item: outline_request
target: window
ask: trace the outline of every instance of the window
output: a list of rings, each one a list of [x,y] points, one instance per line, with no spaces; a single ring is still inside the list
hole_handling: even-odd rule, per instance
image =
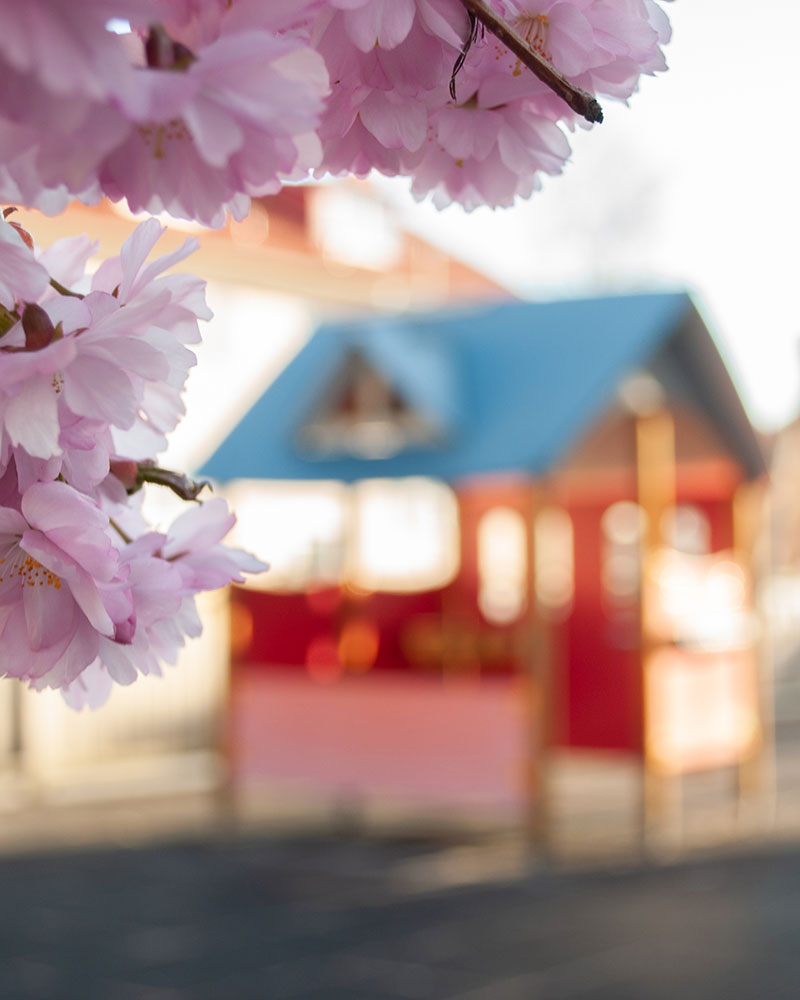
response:
[[[348,491],[344,485],[337,483],[270,483],[242,481],[230,488],[227,493],[238,519],[230,541],[252,552],[270,564],[269,572],[259,575],[249,585],[270,590],[302,590],[313,584],[336,583],[342,578],[348,510]]]
[[[349,487],[339,482],[303,482],[271,483],[240,481],[226,492],[238,516],[231,543],[245,548],[270,563],[270,570],[247,584],[273,591],[302,591],[314,585],[336,585],[346,582],[367,591],[410,592],[442,587],[451,581],[458,571],[460,560],[458,506],[452,490],[442,482],[418,477],[399,480],[366,480]]]
[[[366,480],[353,487],[354,497],[353,537],[348,562],[348,576],[356,585],[365,589],[403,592],[429,589],[444,586],[456,575],[459,565],[459,526],[457,501],[449,487],[442,483],[422,478],[410,478],[403,480]]]
[[[661,524],[662,534],[665,544],[678,551],[697,555],[710,553],[711,547],[711,533],[709,519],[706,513],[695,505],[682,504],[665,511]]]
[[[639,505],[630,501],[622,501],[611,505],[604,513],[601,522],[603,544],[602,563],[602,585],[608,603],[612,606],[624,606],[638,601],[641,573],[641,546],[647,526],[647,516]]]
[[[574,596],[574,535],[572,521],[567,511],[557,507],[544,507],[537,513],[534,523],[534,556],[536,597],[540,610],[545,616],[556,619],[563,619],[569,614]]]
[[[498,506],[486,512],[479,521],[477,532],[477,542],[479,585],[478,602],[480,610],[486,619],[495,624],[510,624],[522,615],[526,607],[529,563],[527,525],[522,513],[510,507]]]

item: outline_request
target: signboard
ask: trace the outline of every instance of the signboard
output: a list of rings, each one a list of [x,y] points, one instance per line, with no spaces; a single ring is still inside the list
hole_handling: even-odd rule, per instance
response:
[[[662,774],[675,775],[691,771],[739,764],[756,750],[760,736],[757,676],[755,658],[751,650],[693,651],[672,647],[664,647],[652,653],[645,664],[645,691],[647,720],[646,749],[648,761],[653,770]]]
[[[760,721],[758,676],[754,646],[756,622],[752,608],[750,576],[731,551],[696,556],[666,548],[655,552],[646,567],[643,621],[648,650],[644,664],[645,716],[647,720],[646,751],[649,766],[657,773],[669,775],[740,764],[756,751],[760,737]]]

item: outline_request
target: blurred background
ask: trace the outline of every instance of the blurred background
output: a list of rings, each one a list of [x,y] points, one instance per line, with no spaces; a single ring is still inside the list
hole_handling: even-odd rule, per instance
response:
[[[799,10],[775,0],[758,7],[700,0],[669,6],[675,29],[667,77],[645,82],[630,109],[609,106],[603,127],[574,135],[574,163],[533,200],[504,213],[437,211],[411,201],[405,184],[381,179],[288,188],[221,232],[198,232],[201,247],[184,268],[207,278],[213,313],[186,395],[187,415],[161,464],[211,478],[239,515],[234,541],[273,564],[265,576],[200,601],[206,631],[161,678],[143,678],[95,714],[70,712],[57,695],[0,686],[0,870],[7,996],[24,996],[513,997],[793,996],[800,831],[800,507],[796,487],[800,359],[797,350],[797,142],[780,95],[796,92]],[[98,260],[115,252],[136,221],[116,206],[75,207],[56,219],[20,213],[39,245],[85,230],[102,241]],[[148,513],[163,526],[180,503],[148,486]],[[179,245],[193,227],[171,221],[164,250]]]

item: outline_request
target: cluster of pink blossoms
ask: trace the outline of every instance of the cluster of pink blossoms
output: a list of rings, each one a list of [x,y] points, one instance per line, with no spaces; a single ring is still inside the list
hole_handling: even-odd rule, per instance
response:
[[[573,129],[577,115],[491,33],[476,28],[461,0],[75,0],[0,0],[2,87],[0,91],[0,201],[59,211],[70,198],[126,200],[133,211],[167,212],[218,227],[228,212],[241,219],[251,197],[275,192],[284,181],[329,173],[409,175],[416,196],[432,195],[436,204],[505,206],[539,186],[541,175],[560,173],[570,151],[562,126]],[[485,0],[485,4],[570,82],[594,95],[626,100],[636,89],[640,76],[665,69],[661,45],[669,39],[669,22],[656,0]]]
[[[140,674],[160,673],[159,661],[174,662],[185,638],[201,632],[193,598],[198,592],[223,586],[267,567],[248,554],[219,544],[235,520],[222,499],[194,504],[164,533],[149,530],[140,512],[138,486],[149,479],[170,477],[148,461],[184,412],[180,394],[195,357],[188,345],[199,340],[198,319],[209,319],[202,282],[190,276],[163,273],[195,248],[189,239],[178,252],[146,263],[163,228],[154,220],[142,223],[126,241],[119,257],[105,261],[90,279],[85,266],[95,248],[86,237],[63,240],[37,255],[26,232],[0,218],[0,650],[0,673],[24,680],[35,688],[58,687],[73,706],[101,704],[114,683],[129,684]]]

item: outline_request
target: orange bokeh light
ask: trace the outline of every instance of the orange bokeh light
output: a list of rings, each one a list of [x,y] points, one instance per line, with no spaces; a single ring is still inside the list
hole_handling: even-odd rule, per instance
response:
[[[338,653],[340,661],[352,672],[361,673],[368,671],[376,662],[380,639],[379,631],[373,622],[363,619],[351,619],[344,624],[340,633],[338,645]]]
[[[252,612],[245,605],[232,600],[230,607],[230,632],[231,652],[233,657],[241,659],[246,655],[251,646],[254,633],[254,624]]]

